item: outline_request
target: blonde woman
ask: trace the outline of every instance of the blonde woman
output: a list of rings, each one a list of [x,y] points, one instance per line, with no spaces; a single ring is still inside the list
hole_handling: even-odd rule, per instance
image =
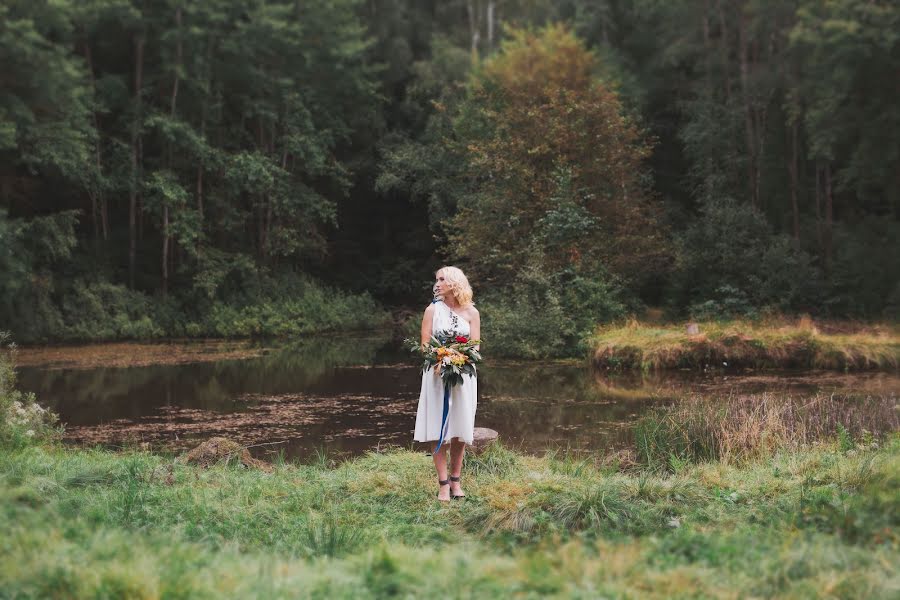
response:
[[[450,458],[448,463],[445,445],[433,454],[439,485],[438,499],[442,501],[465,497],[460,478],[466,444],[472,444],[477,400],[477,380],[475,376],[464,375],[464,384],[451,387],[450,399],[444,439],[449,439]],[[434,333],[441,331],[453,331],[457,334],[476,340],[480,339],[480,316],[472,301],[473,293],[466,276],[458,267],[446,266],[436,272],[434,290],[437,299],[425,309],[421,331],[421,342],[426,345]],[[431,369],[423,373],[416,422],[414,440],[420,442],[441,440],[444,400],[444,390],[441,378],[436,369]]]

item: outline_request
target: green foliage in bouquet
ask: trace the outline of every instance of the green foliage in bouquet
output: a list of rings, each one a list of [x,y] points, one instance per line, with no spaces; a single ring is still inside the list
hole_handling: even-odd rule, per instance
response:
[[[427,344],[421,344],[416,340],[408,338],[403,341],[409,350],[423,359],[422,370],[427,371],[432,368],[438,369],[445,387],[464,384],[463,375],[476,376],[476,363],[482,362],[482,358],[476,347],[480,344],[480,340],[472,340],[468,336],[458,335],[451,331],[440,331],[432,336]]]

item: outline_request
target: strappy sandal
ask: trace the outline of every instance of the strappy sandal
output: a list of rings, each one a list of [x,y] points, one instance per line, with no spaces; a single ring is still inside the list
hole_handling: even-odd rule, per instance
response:
[[[440,480],[439,478],[439,486],[442,487],[445,485],[449,486],[451,477],[450,479]],[[442,502],[449,502],[449,500],[443,500],[438,496],[438,500]],[[451,494],[451,500],[453,496]]]
[[[451,499],[457,499],[464,498],[467,496],[464,494],[453,494],[451,489]],[[455,476],[450,476],[448,481],[456,482],[460,482],[461,477],[459,476],[453,477]]]

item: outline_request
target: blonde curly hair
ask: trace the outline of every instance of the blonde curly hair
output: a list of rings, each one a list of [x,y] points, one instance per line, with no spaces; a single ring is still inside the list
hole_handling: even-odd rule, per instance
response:
[[[435,272],[435,277],[443,275],[446,281],[449,285],[450,290],[457,302],[462,306],[467,306],[473,304],[473,291],[465,275],[462,270],[454,266],[443,266]]]

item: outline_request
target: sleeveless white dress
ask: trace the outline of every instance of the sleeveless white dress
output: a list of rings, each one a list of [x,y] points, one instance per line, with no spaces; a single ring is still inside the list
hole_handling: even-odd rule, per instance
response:
[[[422,442],[440,440],[444,392],[441,376],[432,368],[422,374],[422,381],[415,427],[414,441]],[[463,375],[464,383],[451,387],[449,415],[444,443],[448,443],[454,437],[470,445],[473,441],[475,416],[477,404],[477,376]],[[433,316],[432,333],[448,330],[454,331],[458,335],[470,336],[470,324],[461,316],[455,313],[441,300],[435,303],[435,311]]]

